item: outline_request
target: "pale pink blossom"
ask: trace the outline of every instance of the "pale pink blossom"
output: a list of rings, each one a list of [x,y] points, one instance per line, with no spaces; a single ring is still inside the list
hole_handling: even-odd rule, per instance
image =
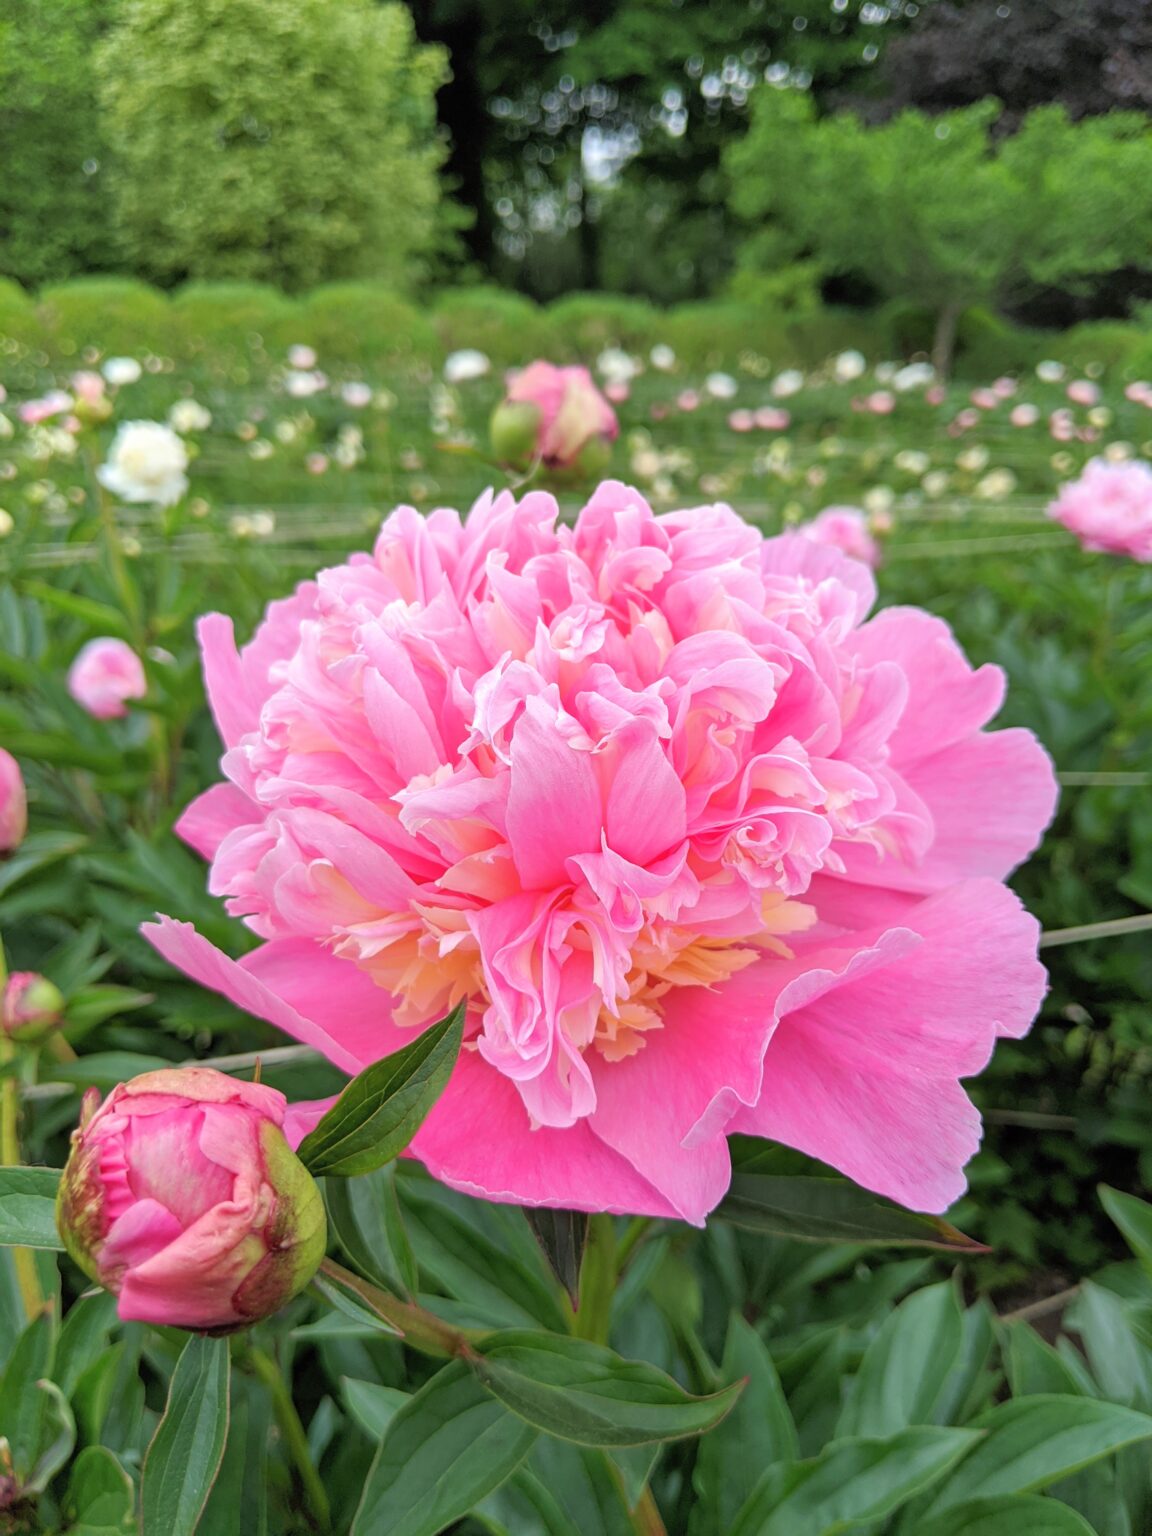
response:
[[[754,423],[757,428],[768,431],[786,431],[791,423],[791,417],[789,411],[780,407],[768,406],[761,406],[753,412]]]
[[[865,400],[866,409],[871,413],[877,415],[888,415],[894,410],[896,402],[895,396],[891,391],[879,390],[871,393]]]
[[[274,1089],[203,1068],[156,1070],[116,1087],[100,1107],[82,1119],[62,1181],[59,1210],[60,1231],[69,1252],[84,1272],[117,1296],[120,1319],[198,1330],[228,1330],[246,1326],[277,1311],[310,1282],[325,1252],[326,1222],[319,1189],[283,1139],[287,1100]]]
[[[94,718],[104,720],[124,717],[127,713],[127,702],[145,697],[147,690],[145,672],[139,657],[124,641],[113,637],[101,637],[88,642],[77,655],[68,673],[68,690],[73,699]]]
[[[1076,534],[1085,549],[1128,556],[1141,563],[1152,563],[1152,465],[1140,460],[1112,462],[1096,458],[1090,460],[1077,480],[1064,484],[1048,509],[1048,515]]]
[[[620,432],[616,415],[596,385],[588,369],[578,366],[561,367],[538,360],[515,374],[492,420],[493,445],[502,461],[514,462],[534,456],[551,469],[575,468],[589,454],[603,453]]]
[[[829,546],[874,568],[880,564],[880,549],[870,530],[868,516],[861,509],[850,506],[830,506],[821,511],[813,520],[800,526],[798,531],[805,537],[815,542]]]
[[[1074,440],[1076,436],[1076,430],[1075,423],[1071,414],[1066,408],[1059,408],[1051,413],[1049,420],[1049,428],[1051,437],[1055,440],[1065,442]]]
[[[695,390],[687,389],[680,392],[676,398],[676,406],[683,412],[694,412],[700,404],[700,396]]]
[[[973,391],[970,396],[971,404],[982,411],[988,411],[996,409],[1002,401],[1000,396],[993,388],[980,388]]]
[[[1014,406],[1010,412],[1009,419],[1012,426],[1019,428],[1027,428],[1036,424],[1040,418],[1039,407],[1025,401]]]
[[[997,378],[990,387],[999,399],[1005,400],[1014,396],[1018,389],[1018,381],[1012,377],[1005,375]]]
[[[22,842],[27,832],[27,799],[24,781],[17,760],[7,751],[0,747],[0,856],[13,852]]]
[[[925,392],[925,402],[931,406],[936,407],[944,403],[947,396],[947,392],[944,386],[938,383],[930,386]]]
[[[756,425],[755,415],[750,409],[742,408],[730,412],[727,419],[727,423],[731,431],[743,433],[752,430]]]
[[[1089,407],[1097,405],[1100,399],[1100,387],[1091,380],[1083,379],[1077,379],[1069,383],[1066,390],[1068,399],[1078,405]]]
[[[445,1184],[502,1202],[704,1219],[729,1185],[728,1132],[782,1141],[913,1207],[940,1211],[959,1196],[981,1123],[959,1080],[983,1070],[998,1035],[1023,1035],[1045,990],[1034,921],[1000,882],[1034,847],[1052,812],[1056,787],[1047,757],[1027,730],[984,731],[1005,692],[997,667],[970,668],[945,623],[911,607],[868,616],[876,591],[867,566],[796,533],[768,539],[723,504],[655,515],[637,490],[607,481],[568,526],[548,494],[483,496],[465,521],[453,510],[393,512],[374,547],[273,604],[251,643],[237,651],[229,618],[212,614],[199,625],[207,688],[223,743],[226,780],[195,800],[178,823],[181,835],[211,861],[209,885],[263,942],[235,961],[186,924],[163,918],[145,930],[160,952],[196,979],[353,1072],[393,1051],[462,999],[468,1004],[465,1044],[448,1086],[409,1149]],[[299,1106],[290,1117],[299,1136],[322,1108]]]
[[[50,391],[42,397],[23,403],[18,412],[21,421],[28,425],[36,425],[71,410],[73,405],[73,396],[62,390],[56,389]]]

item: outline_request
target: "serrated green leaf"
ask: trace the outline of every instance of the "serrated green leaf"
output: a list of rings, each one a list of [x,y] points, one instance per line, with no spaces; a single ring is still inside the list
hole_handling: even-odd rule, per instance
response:
[[[538,1429],[579,1444],[604,1448],[650,1444],[699,1434],[719,1423],[735,1404],[744,1383],[737,1383],[707,1397],[693,1397],[671,1378],[647,1363],[627,1361],[609,1349],[579,1339],[514,1329],[488,1337],[468,1361],[480,1380],[498,1400]]]
[[[63,1245],[56,1228],[55,1203],[62,1171],[56,1169],[16,1166],[0,1168],[0,1246],[35,1248],[62,1251]]]
[[[336,1103],[301,1144],[297,1154],[314,1176],[351,1176],[368,1173],[397,1157],[406,1148],[446,1085],[460,1049],[466,1008],[463,1001],[451,1014],[416,1037],[407,1046],[367,1068],[348,1084]]]
[[[433,1536],[465,1514],[501,1484],[521,1462],[537,1437],[535,1431],[501,1406],[483,1388],[463,1362],[456,1361],[443,1368],[401,1408],[389,1426],[369,1472],[351,1536]]]
[[[1119,1406],[1084,1397],[1047,1395],[1004,1401],[973,1420],[971,1428],[983,1432],[980,1441],[937,1492],[927,1512],[934,1514],[976,1498],[1036,1492],[1127,1445],[1152,1438],[1152,1417]]]
[[[184,1347],[170,1381],[167,1407],[148,1450],[142,1477],[142,1536],[193,1536],[223,1460],[229,1420],[229,1347],[226,1339],[194,1335]]]
[[[980,1438],[970,1430],[919,1426],[883,1439],[850,1439],[833,1442],[817,1459],[769,1469],[748,1499],[728,1536],[832,1536],[855,1525],[884,1518],[940,1477]]]

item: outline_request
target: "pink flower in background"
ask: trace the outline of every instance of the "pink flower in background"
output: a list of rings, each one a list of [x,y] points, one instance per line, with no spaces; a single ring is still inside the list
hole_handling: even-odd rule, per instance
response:
[[[163,918],[145,930],[160,952],[190,975],[352,1071],[393,1051],[464,997],[470,1003],[465,1045],[449,1085],[410,1150],[449,1186],[498,1201],[704,1219],[730,1181],[726,1133],[746,1132],[791,1144],[909,1206],[940,1211],[964,1190],[963,1166],[980,1141],[979,1117],[958,1081],[983,1069],[999,1034],[1023,1035],[1045,990],[1034,921],[1000,882],[1035,846],[1055,802],[1048,758],[1027,730],[983,731],[1004,697],[998,668],[971,669],[943,622],[911,607],[868,618],[875,586],[866,566],[796,533],[769,539],[722,504],[655,516],[638,491],[607,481],[568,527],[547,494],[483,496],[469,515],[397,509],[374,547],[273,604],[253,640],[238,653],[229,619],[213,614],[200,623],[207,687],[224,745],[226,779],[187,808],[178,830],[211,861],[210,885],[264,942],[236,962],[186,924]],[[298,1136],[320,1112],[301,1105],[290,1116]]]
[[[748,409],[737,409],[729,413],[727,423],[730,430],[742,433],[752,430],[757,425],[754,413]]]
[[[70,384],[76,400],[90,406],[103,404],[106,394],[106,381],[100,373],[92,370],[82,370],[71,375]]]
[[[73,404],[73,397],[65,391],[57,389],[50,391],[42,397],[28,401],[21,405],[18,412],[21,421],[27,425],[37,425],[56,416],[71,411]]]
[[[147,684],[144,669],[139,657],[124,641],[111,637],[101,637],[88,642],[77,655],[68,673],[68,690],[73,699],[91,715],[100,720],[123,718],[127,713],[127,702],[146,696]]]
[[[1031,403],[1023,402],[1013,407],[1010,413],[1009,418],[1011,425],[1018,428],[1026,428],[1034,425],[1040,420],[1040,412],[1038,407]]]
[[[1000,399],[1005,400],[1011,398],[1018,392],[1018,380],[1006,375],[996,378],[991,387],[992,392]]]
[[[995,410],[1001,402],[1001,396],[992,388],[980,388],[971,393],[970,398],[972,405],[983,411]]]
[[[68,1251],[84,1272],[117,1295],[120,1319],[202,1330],[241,1328],[278,1310],[310,1281],[325,1253],[326,1223],[318,1188],[283,1139],[286,1101],[278,1091],[203,1068],[152,1071],[120,1086],[79,1126],[61,1184],[57,1219]]]
[[[556,469],[575,467],[587,451],[602,452],[617,437],[619,429],[616,415],[596,385],[588,369],[578,366],[561,367],[538,360],[515,374],[507,390],[505,400],[493,415],[492,436],[498,454],[506,463],[537,455],[545,466]]]
[[[61,1020],[66,1000],[54,984],[38,973],[16,971],[9,976],[0,998],[0,1027],[6,1035],[19,1042],[37,1042],[44,1038]]]
[[[831,506],[821,511],[813,520],[800,526],[798,531],[807,539],[839,550],[845,554],[874,568],[880,564],[880,549],[869,529],[869,517],[860,509],[849,506]]]
[[[878,415],[886,415],[891,414],[895,407],[896,401],[895,397],[890,391],[884,390],[871,392],[865,399],[865,407],[870,413]]]
[[[1076,427],[1071,413],[1065,408],[1060,408],[1052,412],[1049,421],[1050,436],[1057,441],[1072,441],[1076,436]]]
[[[761,430],[778,431],[786,431],[791,423],[791,417],[789,411],[778,407],[768,406],[763,406],[756,409],[754,416],[755,425]]]
[[[1127,385],[1124,392],[1127,399],[1132,402],[1152,407],[1152,383],[1145,381],[1136,381]]]
[[[1092,551],[1126,555],[1141,563],[1152,563],[1152,465],[1140,460],[1113,463],[1097,458],[1089,461],[1078,479],[1062,486],[1057,497],[1048,508],[1048,515],[1076,534],[1085,548]]]
[[[947,397],[946,388],[940,384],[933,384],[926,389],[924,399],[930,405],[936,407],[944,403]]]
[[[18,763],[10,753],[0,747],[0,855],[11,853],[22,843],[27,831],[27,800],[24,782]]]
[[[619,379],[610,381],[605,384],[603,392],[606,399],[614,404],[623,404],[630,398],[631,389],[629,383],[625,380]]]
[[[1066,391],[1067,397],[1075,404],[1088,407],[1098,405],[1100,398],[1100,387],[1095,383],[1086,379],[1077,379],[1068,384]]]
[[[693,412],[699,407],[700,401],[699,395],[695,390],[687,389],[680,392],[676,398],[676,406],[683,412]]]

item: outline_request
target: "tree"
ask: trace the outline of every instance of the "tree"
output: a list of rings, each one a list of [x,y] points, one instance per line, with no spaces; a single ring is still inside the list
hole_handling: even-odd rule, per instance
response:
[[[785,255],[810,252],[828,272],[864,277],[886,296],[912,300],[937,314],[934,360],[943,372],[949,366],[957,320],[972,305],[998,305],[1036,284],[1070,284],[1127,263],[1152,268],[1152,130],[1142,114],[1115,114],[1074,124],[1059,106],[1038,110],[1008,139],[994,138],[999,104],[988,102],[934,118],[910,110],[875,128],[847,113],[817,122],[812,102],[799,92],[763,92],[754,103],[751,130],[728,156],[734,210],[753,225],[741,261],[752,272],[768,270]]]
[[[371,276],[401,285],[437,235],[438,166],[444,156],[435,127],[434,95],[444,73],[443,52],[416,44],[410,14],[399,4],[376,6],[368,0],[137,0],[129,0],[97,58],[108,135],[115,151],[115,207],[126,248],[137,270],[163,283],[198,277],[265,280],[296,288],[335,278]]]
[[[98,119],[91,56],[106,18],[104,0],[6,0],[0,12],[0,273],[33,286],[85,271],[106,269],[115,258],[107,210],[108,155]]]

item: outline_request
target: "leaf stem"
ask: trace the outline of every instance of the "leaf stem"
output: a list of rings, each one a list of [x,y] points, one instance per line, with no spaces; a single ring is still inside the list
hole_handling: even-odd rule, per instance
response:
[[[313,1521],[323,1533],[331,1530],[331,1513],[328,1495],[311,1455],[305,1430],[295,1407],[290,1390],[279,1366],[271,1356],[253,1345],[246,1352],[246,1363],[251,1371],[269,1390],[277,1423],[300,1482]]]
[[[18,1128],[19,1106],[19,1083],[15,1073],[6,1072],[0,1082],[0,1165],[18,1167],[22,1162]],[[26,1248],[14,1248],[11,1255],[26,1317],[31,1322],[43,1310],[44,1298],[40,1284],[34,1252]],[[8,1068],[16,1060],[16,1048],[7,1035],[0,1031],[0,1067]],[[0,987],[4,979],[0,975]]]
[[[610,1330],[611,1310],[618,1274],[618,1260],[615,1224],[612,1216],[601,1213],[592,1215],[580,1276],[579,1300],[574,1320],[574,1332],[576,1336],[601,1345],[607,1344]]]
[[[414,1303],[405,1301],[362,1279],[330,1258],[324,1258],[319,1272],[338,1285],[353,1292],[366,1307],[397,1330],[408,1345],[424,1353],[439,1357],[466,1357],[479,1339],[483,1337],[482,1333],[458,1328],[444,1321],[428,1310]]]

